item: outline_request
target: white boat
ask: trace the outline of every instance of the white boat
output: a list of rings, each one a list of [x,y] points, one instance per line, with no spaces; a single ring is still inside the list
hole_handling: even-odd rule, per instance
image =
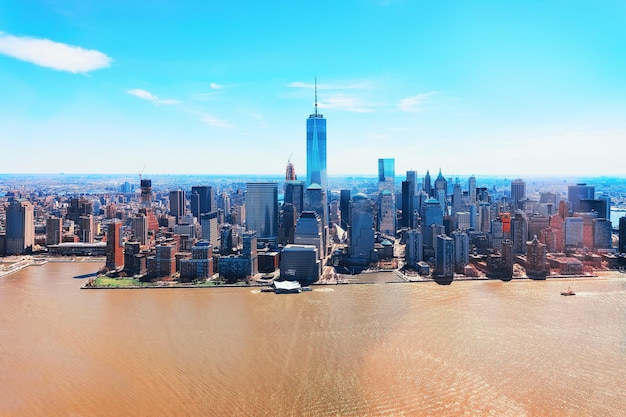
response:
[[[300,293],[302,290],[301,284],[297,281],[273,281],[274,293],[279,294]]]

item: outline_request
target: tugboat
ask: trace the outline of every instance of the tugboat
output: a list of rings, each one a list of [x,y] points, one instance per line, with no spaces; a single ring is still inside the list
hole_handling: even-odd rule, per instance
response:
[[[576,295],[574,291],[569,287],[568,286],[568,290],[560,293],[563,296],[572,296]]]

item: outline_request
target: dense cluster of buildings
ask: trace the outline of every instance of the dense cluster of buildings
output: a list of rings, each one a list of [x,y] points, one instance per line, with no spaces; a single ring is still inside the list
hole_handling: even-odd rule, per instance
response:
[[[550,273],[581,274],[590,268],[623,266],[626,249],[626,218],[622,218],[617,226],[619,237],[615,243],[610,216],[612,199],[605,193],[596,193],[593,185],[577,184],[558,190],[528,190],[526,181],[519,179],[510,180],[510,188],[480,187],[473,175],[463,183],[445,178],[440,170],[433,180],[429,171],[421,178],[416,171],[407,171],[405,179],[397,184],[394,158],[379,158],[377,179],[347,188],[330,189],[326,166],[326,120],[318,111],[316,98],[315,110],[306,121],[307,176],[298,181],[293,163],[288,162],[283,181],[248,181],[240,186],[218,188],[213,185],[194,185],[186,189],[169,187],[153,190],[151,180],[140,176],[139,190],[126,182],[116,191],[96,194],[80,193],[49,194],[43,191],[9,190],[0,197],[0,256],[44,251],[52,255],[86,255],[106,257],[106,269],[112,273],[149,280],[177,279],[183,282],[215,278],[230,282],[251,278],[260,273],[280,272],[281,278],[309,283],[319,279],[326,265],[345,271],[357,272],[398,256],[397,246],[403,248],[404,270],[451,280],[457,274],[473,275],[482,274],[496,278],[512,278],[518,264],[528,276],[543,277]]]

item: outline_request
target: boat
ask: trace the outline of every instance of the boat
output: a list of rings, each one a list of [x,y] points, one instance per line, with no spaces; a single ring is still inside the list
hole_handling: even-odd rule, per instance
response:
[[[302,290],[301,284],[297,281],[274,281],[273,284],[275,294],[285,294],[300,293]]]
[[[568,290],[560,293],[563,296],[572,296],[576,295],[576,293],[568,287]]]

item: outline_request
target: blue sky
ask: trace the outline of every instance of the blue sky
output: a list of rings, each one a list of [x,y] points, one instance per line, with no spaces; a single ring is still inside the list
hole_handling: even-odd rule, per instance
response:
[[[299,176],[305,176],[305,120],[314,108],[313,82],[317,76],[320,112],[328,119],[328,174],[376,174],[378,157],[395,157],[397,174],[413,168],[422,176],[426,170],[452,175],[626,175],[623,144],[626,137],[626,1],[455,1],[359,0],[302,2],[216,1],[22,1],[0,0],[0,173],[117,173],[228,174],[281,174],[290,155]]]

